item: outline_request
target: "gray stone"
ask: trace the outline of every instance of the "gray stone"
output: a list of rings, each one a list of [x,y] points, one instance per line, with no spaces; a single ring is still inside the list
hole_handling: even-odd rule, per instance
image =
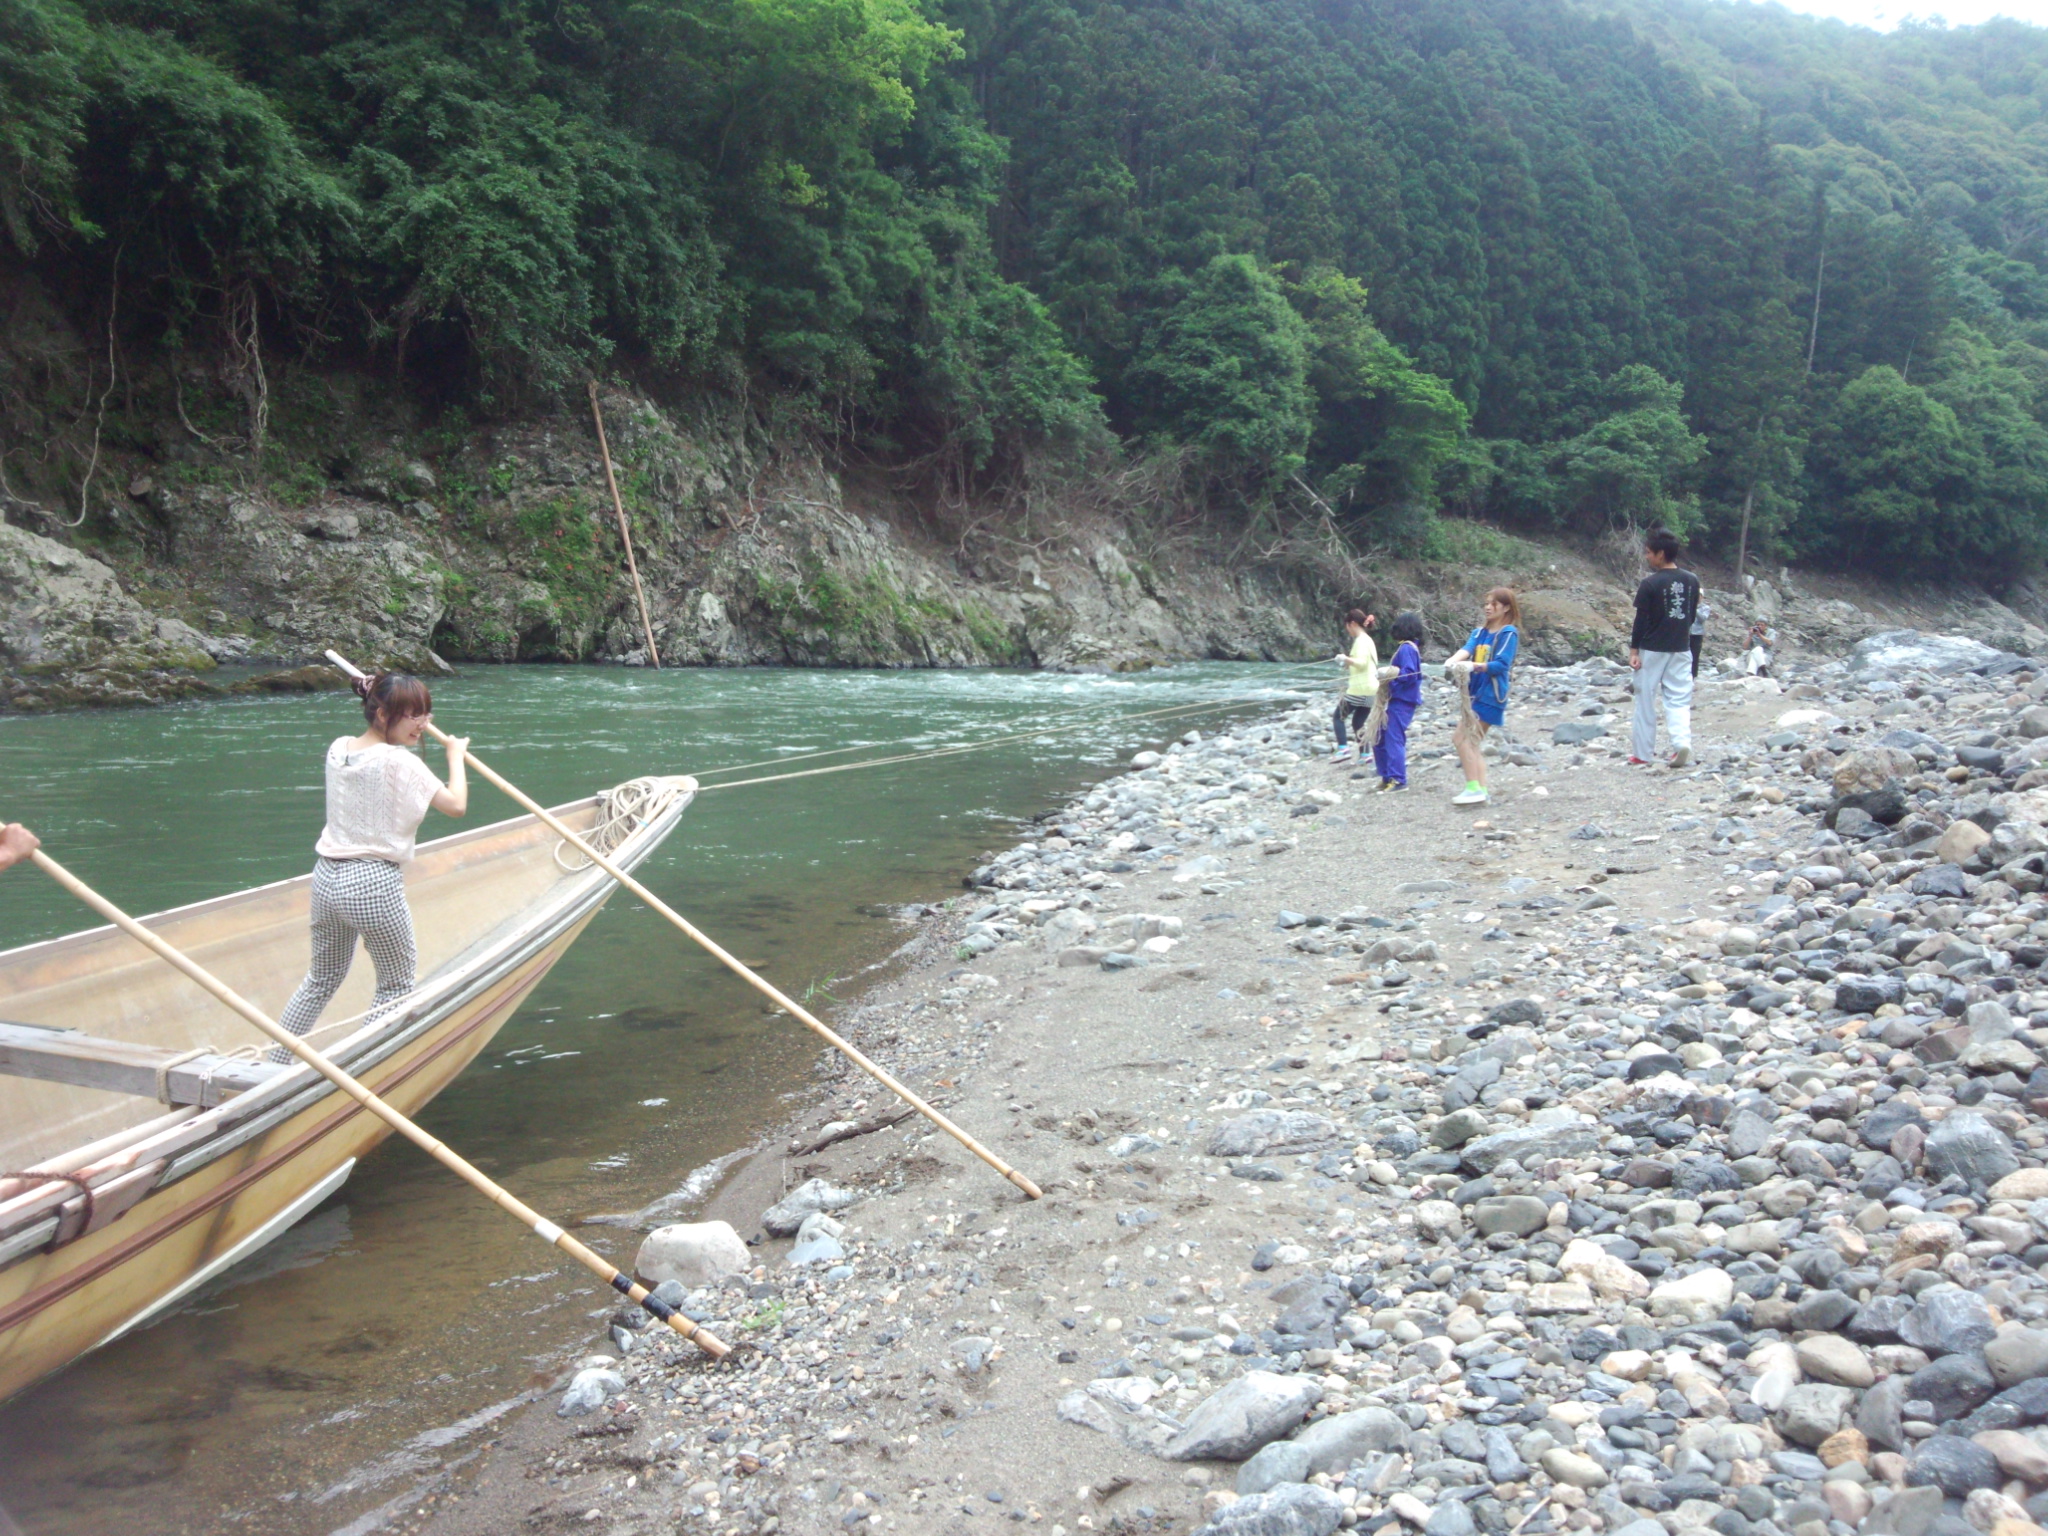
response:
[[[2000,1388],[2010,1387],[2020,1382],[2048,1375],[2048,1331],[2009,1326],[2002,1329],[1982,1348],[1986,1363]]]
[[[1166,1460],[1245,1460],[1263,1446],[1289,1433],[1322,1396],[1321,1383],[1304,1376],[1290,1376],[1264,1371],[1251,1371],[1210,1395],[1188,1415],[1184,1428],[1161,1451]]]
[[[817,1212],[831,1212],[849,1207],[859,1201],[860,1195],[855,1191],[832,1187],[821,1178],[813,1178],[789,1193],[762,1214],[762,1226],[770,1236],[785,1237],[795,1235],[808,1217]]]
[[[1410,1434],[1404,1422],[1386,1408],[1368,1407],[1318,1420],[1296,1439],[1310,1452],[1310,1472],[1343,1470],[1356,1460],[1376,1452],[1407,1450]]]
[[[1221,1123],[1212,1131],[1206,1149],[1209,1156],[1223,1158],[1246,1158],[1314,1151],[1332,1143],[1339,1129],[1326,1117],[1306,1111],[1260,1110]]]
[[[1904,980],[1894,974],[1873,976],[1844,976],[1836,982],[1836,1007],[1846,1012],[1857,1014],[1871,1014],[1883,1005],[1903,1003],[1905,996]]]
[[[1923,1154],[1926,1166],[1934,1177],[1961,1176],[1980,1197],[1994,1182],[2021,1166],[2008,1138],[1980,1114],[1959,1108],[1943,1118],[1927,1137]]]
[[[1989,1399],[1997,1391],[1997,1384],[1982,1358],[1974,1353],[1953,1353],[1944,1356],[1912,1375],[1908,1385],[1908,1399],[1925,1401],[1933,1406],[1932,1419],[1938,1423],[1947,1423],[1965,1416]]]
[[[1873,1108],[1864,1119],[1858,1132],[1865,1145],[1878,1152],[1888,1152],[1893,1138],[1898,1130],[1907,1125],[1925,1127],[1926,1122],[1914,1106],[1900,1099],[1892,1099]]]
[[[1893,1374],[1863,1393],[1857,1408],[1855,1425],[1873,1445],[1894,1451],[1903,1450],[1906,1444],[1902,1429],[1903,1404],[1906,1399],[1906,1378]]]
[[[569,1384],[556,1410],[559,1417],[582,1416],[602,1407],[609,1398],[625,1391],[625,1381],[619,1373],[606,1367],[590,1367],[578,1371]]]
[[[1601,1128],[1587,1121],[1567,1124],[1521,1126],[1467,1143],[1462,1149],[1462,1164],[1477,1173],[1486,1174],[1502,1163],[1513,1159],[1528,1169],[1551,1159],[1584,1157],[1595,1149],[1601,1137]]]
[[[1856,1302],[1842,1292],[1831,1289],[1808,1290],[1792,1310],[1791,1327],[1798,1331],[1832,1332],[1842,1327],[1859,1310]]]
[[[1994,1337],[1998,1326],[1987,1301],[1978,1293],[1950,1284],[1938,1284],[1922,1292],[1913,1308],[1906,1313],[1897,1330],[1904,1341],[1933,1355],[1978,1351]]]
[[[988,1366],[995,1347],[993,1339],[985,1336],[967,1336],[952,1340],[951,1351],[958,1361],[963,1372],[972,1375],[980,1374]]]
[[[1752,1156],[1759,1152],[1768,1141],[1772,1133],[1771,1123],[1748,1109],[1740,1109],[1730,1120],[1726,1128],[1727,1148],[1730,1156],[1738,1159]]]
[[[1442,1117],[1431,1131],[1430,1138],[1432,1145],[1446,1150],[1461,1147],[1484,1132],[1487,1122],[1483,1112],[1467,1106]]]
[[[2003,1478],[1993,1453],[1971,1440],[1955,1435],[1936,1434],[1921,1442],[1909,1459],[1906,1476],[1909,1487],[1935,1487],[1948,1496],[1961,1499],[1977,1488],[1998,1488]]]
[[[1905,1295],[1876,1296],[1860,1307],[1847,1326],[1848,1335],[1862,1343],[1884,1343],[1898,1339],[1915,1309],[1913,1299]]]
[[[1770,1454],[1769,1461],[1774,1470],[1800,1481],[1819,1481],[1824,1478],[1827,1468],[1816,1455],[1805,1452],[1782,1450]]]
[[[1260,1494],[1282,1484],[1305,1482],[1310,1473],[1309,1452],[1295,1441],[1270,1442],[1241,1465],[1235,1483],[1235,1490],[1242,1498]]]
[[[1459,1498],[1447,1498],[1438,1503],[1432,1510],[1423,1528],[1423,1536],[1476,1536],[1477,1527],[1465,1501]]]
[[[807,1238],[800,1238],[787,1255],[785,1263],[790,1267],[797,1268],[820,1264],[831,1265],[846,1259],[846,1251],[836,1237],[824,1232],[817,1232]]]
[[[1866,1518],[1861,1529],[1864,1536],[1926,1536],[1943,1509],[1943,1492],[1938,1486],[1906,1488],[1895,1493],[1887,1503],[1876,1509]]]
[[[1909,890],[1915,895],[1957,899],[1969,895],[1970,879],[1957,865],[1937,864],[1921,871],[1913,877],[1909,884]]]
[[[1485,1446],[1484,1461],[1489,1477],[1496,1483],[1520,1481],[1528,1476],[1530,1470],[1515,1449],[1515,1445],[1504,1429],[1496,1426],[1487,1428],[1484,1439]]]
[[[1595,721],[1572,721],[1560,723],[1553,728],[1553,744],[1560,745],[1580,744],[1607,735],[1606,726]]]
[[[1219,1511],[1209,1523],[1199,1528],[1195,1536],[1329,1536],[1338,1528],[1344,1509],[1342,1501],[1331,1491],[1305,1483],[1287,1483],[1249,1498],[1242,1498]]]
[[[1545,1201],[1533,1196],[1516,1195],[1494,1197],[1480,1200],[1471,1208],[1470,1219],[1475,1230],[1485,1237],[1504,1232],[1519,1236],[1527,1236],[1543,1228],[1548,1220],[1549,1208]]]
[[[1778,1428],[1787,1438],[1809,1447],[1818,1445],[1844,1424],[1857,1396],[1856,1391],[1837,1385],[1805,1383],[1790,1388],[1775,1417]]]

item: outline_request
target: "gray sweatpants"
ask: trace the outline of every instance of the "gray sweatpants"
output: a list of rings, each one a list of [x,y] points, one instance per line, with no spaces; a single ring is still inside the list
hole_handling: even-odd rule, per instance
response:
[[[375,967],[377,985],[367,1020],[392,1007],[414,988],[417,960],[414,929],[398,866],[374,857],[342,860],[322,857],[316,863],[311,890],[312,957],[309,971],[278,1020],[292,1035],[306,1035],[348,974],[359,935]],[[267,1053],[269,1061],[290,1062],[297,1059],[279,1045]]]
[[[1641,665],[1635,674],[1632,755],[1649,762],[1655,758],[1656,708],[1661,697],[1669,746],[1672,751],[1691,747],[1690,716],[1693,693],[1690,652],[1666,652],[1643,650],[1639,652]]]

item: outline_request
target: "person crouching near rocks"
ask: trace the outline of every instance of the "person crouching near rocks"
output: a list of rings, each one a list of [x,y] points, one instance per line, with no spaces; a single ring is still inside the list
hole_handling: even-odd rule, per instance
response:
[[[1406,752],[1408,728],[1421,699],[1422,675],[1421,645],[1426,635],[1421,615],[1411,611],[1398,614],[1389,632],[1396,645],[1389,665],[1381,668],[1379,674],[1387,693],[1380,733],[1372,747],[1381,790],[1407,788]]]
[[[1346,614],[1344,625],[1349,644],[1347,653],[1334,659],[1348,669],[1346,685],[1332,717],[1336,746],[1331,762],[1337,764],[1353,761],[1358,751],[1357,737],[1370,715],[1379,680],[1379,667],[1376,647],[1368,632],[1375,617],[1355,607]],[[1347,736],[1347,716],[1351,730]]]
[[[1520,611],[1517,597],[1508,587],[1490,589],[1484,599],[1481,621],[1461,648],[1445,663],[1445,675],[1464,689],[1461,718],[1453,737],[1454,748],[1467,779],[1463,790],[1452,798],[1455,806],[1485,805],[1489,798],[1483,743],[1490,730],[1503,724],[1509,695],[1511,671],[1518,651]]]
[[[429,808],[457,818],[466,814],[465,738],[450,739],[447,746],[448,782],[445,786],[413,752],[430,720],[431,694],[424,682],[404,673],[385,672],[354,683],[369,727],[359,736],[334,740],[325,757],[326,823],[316,845],[317,858],[311,889],[312,963],[306,976],[283,1011],[279,1022],[294,1035],[306,1035],[349,972],[359,936],[371,956],[377,983],[368,1020],[400,1001],[414,987],[417,957],[412,917],[403,892],[401,868],[412,860],[417,829]],[[268,1059],[282,1063],[295,1059],[282,1047],[273,1047]]]

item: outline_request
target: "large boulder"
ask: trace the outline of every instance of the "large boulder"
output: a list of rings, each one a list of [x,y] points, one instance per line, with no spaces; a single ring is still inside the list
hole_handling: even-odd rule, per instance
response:
[[[657,1228],[644,1239],[632,1265],[636,1276],[650,1287],[672,1279],[689,1288],[712,1284],[730,1275],[744,1272],[753,1264],[745,1243],[727,1222],[678,1223]]]
[[[1540,590],[1521,594],[1521,632],[1524,657],[1546,666],[1564,666],[1594,656],[1617,656],[1626,639],[1623,633],[1604,615],[1580,599],[1560,590]]]
[[[1847,665],[1852,672],[1882,674],[1916,670],[1950,676],[1970,672],[1998,663],[2008,654],[1963,636],[1926,634],[1912,629],[1881,631],[1858,642],[1848,652]]]
[[[153,614],[123,591],[114,572],[102,562],[58,542],[0,522],[0,705],[25,708],[78,703],[141,703],[210,690],[188,676],[182,685],[164,673],[205,671],[216,664],[207,639],[182,621]]]

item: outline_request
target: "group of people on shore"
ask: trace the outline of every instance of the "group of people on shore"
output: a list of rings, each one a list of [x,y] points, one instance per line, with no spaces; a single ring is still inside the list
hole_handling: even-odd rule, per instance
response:
[[[1681,769],[1692,761],[1691,706],[1710,610],[1698,577],[1678,564],[1681,546],[1677,535],[1660,528],[1646,535],[1643,554],[1650,573],[1639,583],[1627,656],[1635,678],[1630,765],[1647,767],[1655,761],[1658,714],[1662,713],[1670,766]],[[1354,607],[1344,617],[1348,648],[1336,660],[1348,669],[1345,688],[1333,715],[1334,763],[1351,763],[1369,748],[1383,791],[1407,789],[1407,734],[1421,697],[1425,625],[1420,613],[1402,612],[1390,628],[1396,648],[1388,664],[1381,665],[1371,632],[1376,616]],[[1443,675],[1459,689],[1460,713],[1451,741],[1466,780],[1453,805],[1480,806],[1490,799],[1484,750],[1486,737],[1504,724],[1522,622],[1520,602],[1511,588],[1497,587],[1485,593],[1479,623],[1442,667]],[[1767,677],[1776,634],[1760,619],[1746,638],[1746,670]]]
[[[1407,789],[1407,732],[1421,699],[1425,626],[1420,613],[1399,613],[1390,633],[1397,646],[1388,664],[1381,666],[1371,632],[1377,617],[1354,607],[1344,618],[1349,650],[1337,659],[1348,668],[1346,686],[1333,718],[1337,746],[1333,762],[1354,762],[1362,749],[1370,749],[1383,791]],[[1483,744],[1488,731],[1504,722],[1512,670],[1519,646],[1520,604],[1513,590],[1501,586],[1486,593],[1480,622],[1457,653],[1444,663],[1444,675],[1462,685],[1463,706],[1452,744],[1468,778],[1454,804],[1479,805],[1488,799]]]

